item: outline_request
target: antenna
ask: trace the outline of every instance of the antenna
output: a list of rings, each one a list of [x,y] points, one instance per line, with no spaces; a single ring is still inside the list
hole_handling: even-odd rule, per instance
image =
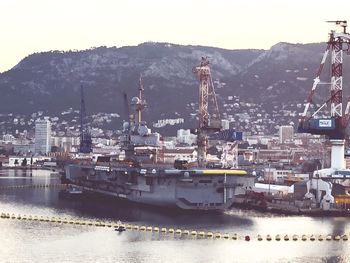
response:
[[[343,27],[343,33],[346,34],[347,32],[346,33],[347,21],[345,20],[336,20],[332,21],[325,21],[328,23],[333,23],[342,27]]]

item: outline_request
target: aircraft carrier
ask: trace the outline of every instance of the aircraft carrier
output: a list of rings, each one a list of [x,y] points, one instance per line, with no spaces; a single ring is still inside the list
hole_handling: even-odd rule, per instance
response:
[[[210,168],[206,159],[209,135],[215,133],[220,136],[222,131],[217,108],[215,93],[210,72],[209,61],[203,57],[200,65],[194,68],[193,72],[197,75],[200,82],[199,125],[197,137],[198,149],[198,158],[196,162],[191,163],[184,160],[177,160],[173,163],[164,163],[161,157],[162,149],[159,134],[151,131],[141,117],[145,104],[143,97],[143,86],[140,78],[139,95],[131,99],[131,106],[133,110],[128,122],[123,123],[123,134],[120,139],[121,149],[124,154],[123,159],[119,156],[102,156],[94,163],[90,161],[81,161],[75,164],[71,164],[66,167],[66,179],[73,185],[79,187],[84,191],[99,193],[129,200],[133,202],[165,207],[176,207],[191,210],[226,210],[236,203],[242,202],[247,192],[253,189],[255,176],[248,174],[246,170],[233,169],[225,164],[217,168]],[[213,96],[214,106],[214,113],[210,113],[210,96]],[[225,130],[223,134],[229,134]]]

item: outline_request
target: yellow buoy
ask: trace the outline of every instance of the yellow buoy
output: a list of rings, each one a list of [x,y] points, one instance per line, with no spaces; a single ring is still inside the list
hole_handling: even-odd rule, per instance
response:
[[[126,229],[132,229],[132,225],[131,224],[127,224],[126,227]],[[106,224],[107,227],[109,224]]]
[[[176,234],[181,234],[182,232],[182,230],[180,229],[176,229]]]
[[[139,230],[139,226],[138,225],[134,225],[133,229],[135,230]]]
[[[302,235],[302,238],[300,238],[304,241],[308,240],[307,239],[307,236],[306,235]]]
[[[185,235],[189,235],[189,230],[184,230],[183,233]]]
[[[343,240],[346,241],[348,240],[348,237],[345,233],[342,237]]]
[[[13,219],[17,219],[16,218],[15,214],[12,214],[11,218]]]
[[[226,232],[223,236],[224,239],[229,239],[229,234],[227,233]]]
[[[205,236],[205,232],[201,231],[197,234],[201,237],[204,237]]]
[[[155,232],[159,232],[159,227],[154,227],[153,230]]]
[[[148,231],[152,231],[152,227],[150,226],[149,226],[145,229]]]
[[[197,231],[193,230],[192,232],[191,230],[191,235],[194,236],[198,235],[197,234]]]
[[[262,241],[263,239],[261,235],[259,234],[257,237],[258,242],[259,241]]]
[[[285,235],[284,238],[285,241],[289,241],[289,236],[287,235]]]
[[[237,240],[238,238],[237,232],[236,234],[235,232],[232,236],[233,241],[234,240]]]
[[[207,235],[207,237],[213,237],[213,233],[212,232],[208,232]]]
[[[327,235],[326,239],[327,241],[331,241],[332,240],[332,236],[331,235]]]
[[[298,235],[293,235],[292,239],[294,240],[292,241],[297,241],[298,239]]]
[[[173,228],[169,228],[168,232],[170,233],[174,233],[174,229]]]
[[[141,226],[140,229],[140,231],[145,231],[146,229],[146,227],[145,226]]]
[[[276,241],[280,241],[281,239],[280,235],[278,233],[275,238]]]
[[[165,227],[161,228],[161,232],[164,233],[168,232],[167,231],[167,228],[163,228]]]
[[[319,235],[318,238],[319,241],[323,241],[323,239],[324,239],[322,235]]]
[[[21,215],[19,214],[17,217],[17,219],[21,219]]]
[[[267,235],[266,239],[267,241],[271,241],[272,239],[270,235]]]
[[[339,235],[336,235],[334,238],[334,240],[339,241],[341,239]]]
[[[221,233],[217,232],[216,234],[215,232],[215,238],[220,239],[221,237]]]
[[[314,235],[311,235],[310,238],[311,241],[315,241],[315,239],[316,239]]]

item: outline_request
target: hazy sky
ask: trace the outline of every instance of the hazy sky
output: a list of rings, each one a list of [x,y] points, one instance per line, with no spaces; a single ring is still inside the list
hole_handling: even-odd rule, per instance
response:
[[[323,0],[137,0],[0,0],[0,72],[10,69],[26,56],[35,52],[54,50],[85,49],[97,46],[114,46],[135,45],[147,41],[168,42],[180,44],[193,44],[213,46],[231,49],[260,48],[267,49],[278,42],[305,43],[326,41],[328,32],[333,26],[323,22],[327,20],[349,20],[350,25],[350,0],[327,1]]]

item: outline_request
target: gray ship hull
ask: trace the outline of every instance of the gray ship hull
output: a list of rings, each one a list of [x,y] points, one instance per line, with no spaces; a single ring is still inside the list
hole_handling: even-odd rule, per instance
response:
[[[224,210],[232,206],[239,198],[235,198],[243,195],[254,186],[254,177],[250,176],[243,170],[220,170],[208,169],[198,170],[158,169],[154,167],[148,168],[120,167],[115,167],[99,165],[70,165],[66,167],[66,178],[73,184],[82,187],[84,191],[95,192],[120,198],[126,199],[133,202],[164,207],[178,207],[183,209],[198,210]]]

